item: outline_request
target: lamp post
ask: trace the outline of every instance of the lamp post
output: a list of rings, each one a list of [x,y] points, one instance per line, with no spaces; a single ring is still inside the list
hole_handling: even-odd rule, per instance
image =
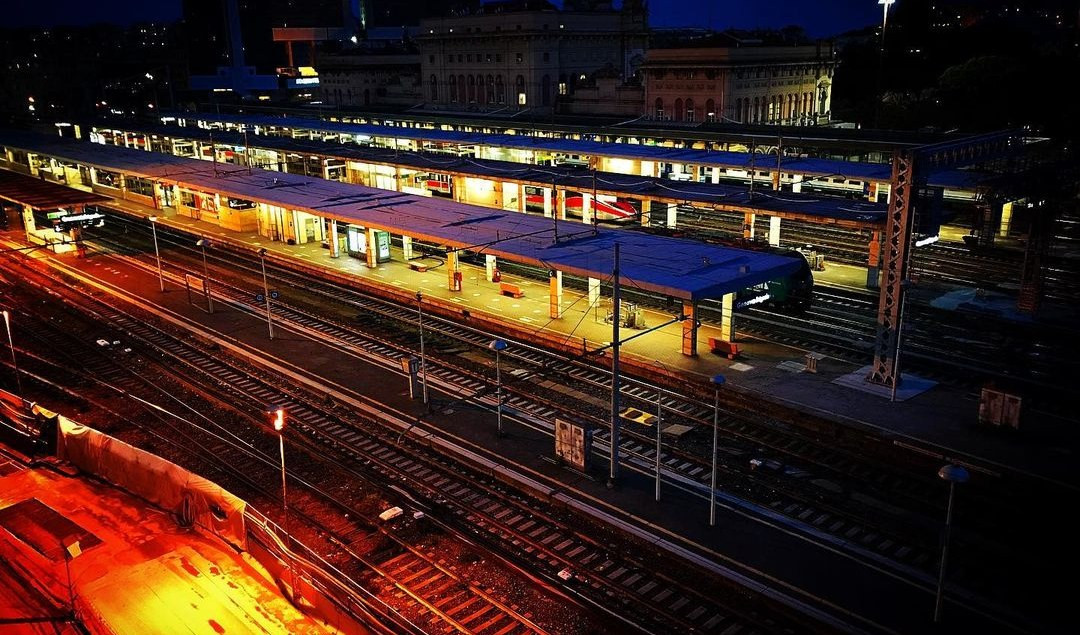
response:
[[[884,50],[885,32],[889,7],[897,0],[878,0],[878,4],[883,6],[882,34],[880,39],[881,47]]]
[[[162,264],[156,230],[156,224],[158,220],[158,216],[148,216],[147,219],[151,224],[154,247],[159,281],[159,288],[162,293],[165,289],[163,279]]]
[[[23,394],[21,383],[20,372],[17,365],[16,353],[15,350],[10,323],[10,317],[8,309],[2,311],[8,338],[15,378],[16,389],[20,398],[22,398]]]
[[[290,554],[291,536],[289,529],[289,521],[287,501],[286,476],[284,445],[285,411],[284,407],[277,407],[272,412],[274,429],[278,432],[281,467],[283,514],[283,526],[285,533],[285,545],[286,553]],[[287,554],[294,598],[300,596],[296,581],[295,565]]]
[[[423,322],[422,301],[423,297],[422,292],[418,290],[416,296],[418,307],[418,322],[420,338],[421,379],[422,383],[422,400],[425,405],[428,404],[428,385],[427,378],[425,348]]]
[[[712,461],[710,492],[710,509],[709,522],[710,526],[715,526],[716,498],[715,494],[716,488],[718,452],[718,430],[719,408],[719,395],[720,387],[723,386],[726,380],[723,375],[718,374],[713,377],[711,381],[714,386],[714,413],[713,428]]]
[[[206,249],[210,244],[209,240],[204,238],[197,241],[196,245],[202,248],[202,256],[204,268],[204,281],[203,279],[204,289],[208,303],[208,312],[212,314],[214,311],[212,296],[210,289]]]
[[[266,258],[267,251],[264,247],[257,252],[260,258],[263,282],[267,322],[268,327],[269,339],[273,340],[274,336],[271,307],[270,300],[271,300],[268,285],[266,265]]]
[[[955,485],[967,482],[970,476],[967,470],[961,466],[950,464],[944,466],[939,470],[938,475],[941,479],[949,482],[949,493],[945,526],[942,543],[942,550],[936,596],[934,616],[934,623],[940,622],[943,605],[944,593],[944,581],[946,569],[949,542],[954,504]]]
[[[501,352],[507,347],[507,343],[503,340],[497,339],[489,342],[489,348],[495,351],[496,357],[497,400],[497,434],[500,438],[504,436],[502,421],[503,407],[503,403],[500,362]]]

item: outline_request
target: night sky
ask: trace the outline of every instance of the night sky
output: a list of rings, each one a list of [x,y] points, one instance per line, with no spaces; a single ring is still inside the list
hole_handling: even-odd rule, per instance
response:
[[[792,24],[803,26],[811,36],[822,37],[880,22],[881,11],[875,0],[756,0],[650,0],[650,22],[655,26],[711,26],[718,29],[733,28],[780,27]],[[17,0],[7,0],[4,4],[2,24],[8,27],[106,22],[127,23],[141,21],[168,21],[180,17],[180,0]]]

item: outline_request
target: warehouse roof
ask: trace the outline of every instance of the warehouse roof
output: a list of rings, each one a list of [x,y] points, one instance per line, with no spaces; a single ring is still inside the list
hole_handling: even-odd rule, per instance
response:
[[[279,172],[245,168],[130,149],[67,141],[47,136],[16,132],[0,132],[0,145],[16,148],[104,169],[121,171],[202,191],[270,204],[412,237],[456,249],[467,249],[585,277],[608,279],[614,264],[614,244],[619,243],[622,281],[642,289],[684,299],[713,298],[793,273],[804,265],[798,258],[705,244],[694,241],[591,226],[412,195]]]

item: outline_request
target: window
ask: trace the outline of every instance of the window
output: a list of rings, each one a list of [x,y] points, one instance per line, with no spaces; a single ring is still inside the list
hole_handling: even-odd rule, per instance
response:
[[[502,57],[501,53],[496,53],[496,63],[502,63]]]
[[[655,110],[656,118],[662,120],[664,117],[664,103],[662,98],[657,97],[655,101]]]
[[[691,98],[687,98],[685,103],[686,111],[686,121],[691,122],[695,121],[695,112],[694,103]]]
[[[487,93],[486,102],[490,104],[495,103],[495,85],[493,77],[490,73],[486,79]]]
[[[149,197],[153,197],[153,186],[150,180],[132,176],[127,176],[125,180],[125,185],[128,192]]]
[[[713,122],[718,121],[718,116],[715,110],[715,103],[713,99],[707,99],[705,107],[705,115],[706,121]]]
[[[459,64],[464,62],[464,58],[463,54],[458,54],[457,57],[457,61]]]
[[[435,58],[435,56],[433,55],[429,55],[429,62],[430,64],[434,64]]]
[[[437,78],[433,73],[429,78],[431,101],[438,101],[438,95]]]
[[[453,55],[447,55],[447,63],[452,63],[453,61]]]
[[[475,78],[473,75],[469,75],[467,79],[467,95],[469,103],[474,103],[476,100],[475,82]]]
[[[564,96],[568,94],[567,89],[567,84],[564,80],[558,83],[558,94]]]
[[[473,55],[471,54],[467,54],[466,57],[466,61],[471,64],[473,61]]]
[[[450,74],[449,81],[449,102],[457,102],[457,87],[456,76]]]
[[[492,54],[488,53],[485,57],[485,61],[488,63],[491,63],[492,61]]]
[[[482,104],[486,103],[485,82],[483,75],[476,75],[477,86],[476,97],[478,102]]]
[[[678,121],[682,121],[683,115],[683,101],[681,98],[677,98],[674,103],[674,118]]]
[[[550,60],[550,56],[549,52],[544,52],[543,55],[543,61],[545,62],[549,62]]]
[[[523,54],[519,52],[520,53],[516,53],[516,62],[519,64],[523,62]]]
[[[495,77],[496,95],[496,99],[498,104],[504,104],[506,100],[505,86],[503,82],[503,75],[499,75]]]
[[[525,79],[523,75],[518,75],[515,82],[515,88],[517,96],[517,103],[519,106],[523,106],[527,104],[527,96],[525,90]]]

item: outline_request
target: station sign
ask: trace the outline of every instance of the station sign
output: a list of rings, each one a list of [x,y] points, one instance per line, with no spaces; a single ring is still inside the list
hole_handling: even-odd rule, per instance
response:
[[[592,446],[592,430],[584,426],[557,418],[555,422],[555,452],[557,458],[567,463],[579,471],[584,472],[588,469]]]
[[[104,225],[104,214],[98,213],[85,213],[74,215],[65,215],[53,220],[54,229],[59,232],[67,232],[74,228],[100,227]]]

